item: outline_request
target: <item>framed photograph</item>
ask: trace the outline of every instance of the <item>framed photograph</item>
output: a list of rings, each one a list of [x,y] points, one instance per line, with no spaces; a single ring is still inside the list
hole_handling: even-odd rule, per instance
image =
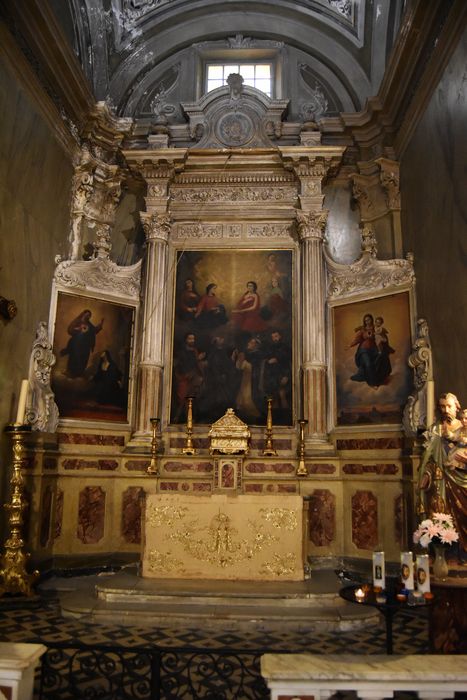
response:
[[[130,366],[135,308],[131,306],[79,295],[65,293],[59,291],[57,296],[53,350],[57,360],[52,373],[52,385],[61,418],[123,422],[128,422]]]
[[[410,305],[409,292],[404,292],[368,300],[355,302],[333,308],[333,335],[335,370],[335,392],[336,422],[338,426],[346,426],[366,424],[400,424],[402,417],[403,409],[413,385],[412,373],[407,362],[412,347]]]
[[[189,395],[195,398],[192,405],[196,424],[211,424],[223,416],[227,408],[233,408],[238,416],[249,425],[266,425],[266,397],[273,397],[273,422],[277,425],[291,425],[293,413],[292,362],[293,250],[252,250],[178,251],[174,312],[172,357],[173,363],[170,415],[172,424],[184,423],[186,419],[186,400]]]

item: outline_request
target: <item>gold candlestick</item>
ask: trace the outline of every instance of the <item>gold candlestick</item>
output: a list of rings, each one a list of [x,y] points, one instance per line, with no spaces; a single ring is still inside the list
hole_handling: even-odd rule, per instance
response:
[[[266,436],[266,440],[265,447],[262,453],[265,456],[277,456],[277,452],[274,448],[273,444],[272,429],[272,404],[273,400],[271,396],[266,398],[267,404],[267,413]]]
[[[0,595],[7,593],[19,593],[28,596],[32,595],[32,585],[39,575],[38,570],[29,575],[26,570],[26,562],[30,555],[24,551],[24,542],[21,536],[21,531],[23,523],[23,512],[26,506],[24,499],[24,481],[22,473],[22,468],[24,460],[24,439],[26,434],[31,429],[29,425],[8,425],[5,430],[12,438],[13,464],[13,473],[10,481],[11,487],[11,499],[9,504],[4,505],[8,513],[9,535],[5,542],[4,553],[0,561]]]
[[[153,475],[159,475],[159,468],[157,458],[158,443],[157,439],[157,435],[160,422],[160,418],[151,418],[150,420],[152,428],[151,455],[151,460],[149,465],[147,469],[147,473]]]
[[[304,435],[305,427],[309,421],[302,419],[298,421],[299,425],[299,439],[298,452],[299,462],[298,467],[296,473],[297,476],[307,476],[307,469],[305,463],[305,437]]]
[[[186,455],[194,455],[196,451],[193,445],[192,439],[193,429],[193,397],[187,397],[187,413],[186,434],[187,434],[185,447],[182,449],[182,453]]]

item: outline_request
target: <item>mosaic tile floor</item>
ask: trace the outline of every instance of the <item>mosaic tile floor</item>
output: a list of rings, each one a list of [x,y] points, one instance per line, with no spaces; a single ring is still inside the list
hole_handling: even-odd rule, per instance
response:
[[[78,619],[62,618],[58,595],[48,591],[33,601],[26,601],[2,599],[0,606],[0,641],[25,642],[41,642],[45,644],[83,642],[89,645],[110,644],[131,647],[157,644],[164,647],[191,646],[202,648],[217,648],[221,647],[296,651],[307,650],[314,653],[333,653],[351,649],[355,653],[368,654],[384,652],[384,621],[373,628],[349,632],[329,633],[297,633],[281,630],[279,623],[275,631],[233,633],[229,631],[185,627],[159,628],[113,624],[90,624]],[[428,653],[428,621],[424,610],[413,615],[411,611],[397,613],[394,619],[394,652],[399,653]]]
[[[36,683],[36,699],[41,700],[72,700],[83,697],[83,688],[92,689],[90,697],[98,697],[107,700],[142,698],[158,700],[209,698],[213,700],[251,700],[267,698],[268,694],[259,672],[259,657],[264,651],[285,652],[308,652],[320,654],[348,652],[365,655],[385,653],[384,623],[356,631],[333,633],[324,632],[296,633],[282,630],[279,623],[272,631],[244,630],[239,633],[221,629],[203,631],[202,627],[179,626],[159,628],[141,625],[101,624],[80,619],[64,618],[61,613],[58,591],[44,590],[34,600],[0,599],[0,641],[43,643],[49,647],[84,645],[92,647],[110,646],[114,649],[121,649],[128,659],[134,650],[141,655],[138,663],[146,665],[146,675],[138,693],[128,689],[131,682],[120,680],[113,685],[109,673],[100,676],[89,668],[98,666],[101,661],[89,661],[92,654],[78,668],[74,659],[73,682],[69,671],[63,672],[52,666],[48,673],[50,685],[39,693],[39,677]],[[398,613],[394,619],[394,653],[428,653],[428,623],[425,611],[418,611],[415,615],[408,611]],[[144,655],[162,649],[167,659],[173,649],[174,660],[171,668],[162,668],[155,691],[149,679],[151,663]],[[241,686],[237,687],[233,681],[235,673],[229,678],[221,678],[227,664],[212,656],[216,651],[229,650],[235,657],[228,660],[230,667],[243,656],[242,679]],[[210,667],[209,680],[196,678],[191,668],[187,670],[186,658],[190,655],[197,673],[203,668]],[[128,676],[128,668],[113,657],[112,668],[118,667],[119,678]],[[208,662],[199,663],[204,651]],[[72,668],[67,658],[63,665]],[[86,651],[80,651],[81,656],[86,656]],[[67,675],[67,681],[59,677]],[[109,657],[105,661],[108,667]]]

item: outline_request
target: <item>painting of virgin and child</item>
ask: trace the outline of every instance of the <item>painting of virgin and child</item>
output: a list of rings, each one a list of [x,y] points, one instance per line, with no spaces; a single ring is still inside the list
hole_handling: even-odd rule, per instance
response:
[[[219,419],[228,408],[234,408],[237,415],[250,425],[264,425],[266,421],[266,397],[272,397],[273,423],[280,425],[292,425],[292,251],[287,250],[227,251],[185,251],[178,255],[177,264],[174,317],[171,423],[183,423],[186,419],[187,396],[194,397],[193,407],[195,421],[200,424],[210,424]]]
[[[412,386],[412,376],[407,362],[411,349],[411,330],[409,300],[408,293],[401,293],[333,308],[337,420],[339,425],[383,423],[399,423],[402,418],[402,413]]]
[[[70,294],[58,293],[53,349],[57,360],[52,372],[52,386],[61,417],[88,420],[98,420],[126,422],[128,409],[130,349],[131,344],[134,308],[101,300]]]

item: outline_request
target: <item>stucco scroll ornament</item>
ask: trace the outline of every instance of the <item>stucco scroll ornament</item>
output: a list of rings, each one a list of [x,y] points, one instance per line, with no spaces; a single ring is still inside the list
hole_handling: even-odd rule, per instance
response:
[[[88,261],[59,261],[55,271],[54,278],[55,283],[61,287],[73,288],[96,292],[97,293],[104,292],[137,300],[139,299],[141,279],[141,260],[130,266],[119,266],[107,257],[98,257]]]
[[[413,265],[413,256],[409,253],[405,259],[377,260],[376,240],[372,234],[370,227],[364,227],[362,234],[362,253],[360,258],[351,265],[345,265],[335,262],[325,249],[325,255],[328,271],[328,297],[331,299],[355,295],[362,292],[373,293],[392,287],[396,288],[407,285],[413,285],[415,280]]]
[[[431,378],[432,372],[432,355],[428,324],[426,320],[422,318],[417,320],[416,334],[416,338],[412,347],[412,351],[408,359],[408,364],[414,371],[414,390],[409,397],[403,413],[403,426],[405,433],[409,436],[415,436],[419,430],[427,428],[427,398],[428,382]]]
[[[59,420],[59,411],[54,399],[54,395],[50,382],[52,369],[56,362],[56,358],[52,350],[52,346],[48,337],[47,324],[41,320],[38,325],[34,342],[32,348],[29,367],[29,383],[31,390],[31,401],[26,410],[26,418],[33,430],[52,433],[56,431]]]

